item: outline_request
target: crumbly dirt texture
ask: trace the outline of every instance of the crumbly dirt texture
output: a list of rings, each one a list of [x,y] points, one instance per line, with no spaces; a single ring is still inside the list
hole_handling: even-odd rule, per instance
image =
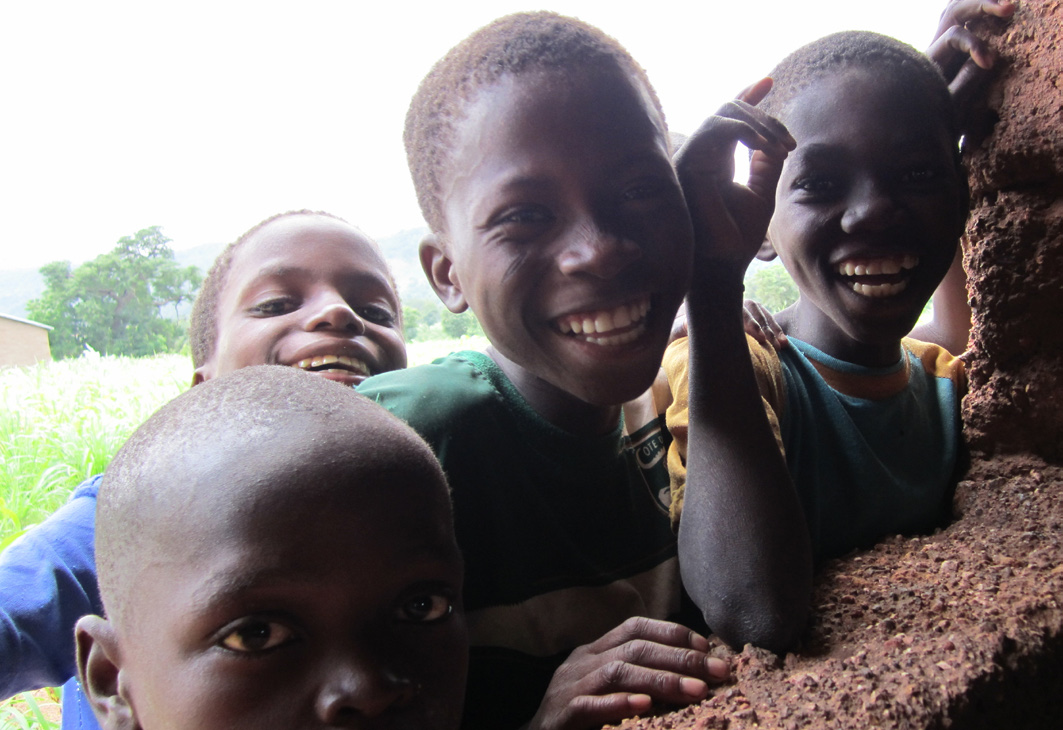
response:
[[[1058,0],[1023,0],[1012,23],[986,23],[986,34],[1002,59],[988,91],[985,109],[976,128],[993,131],[982,140],[979,130],[971,134],[965,156],[970,173],[972,209],[967,228],[969,243],[965,257],[975,315],[969,366],[971,393],[963,406],[967,437],[973,448],[988,452],[1032,451],[1056,462],[1063,461],[1063,287],[1063,4]]]
[[[873,549],[829,563],[817,579],[812,622],[798,651],[782,657],[751,647],[732,657],[733,682],[716,689],[706,702],[665,715],[626,721],[619,726],[628,730],[779,728],[1063,728],[1063,585],[1063,470],[1031,457],[1011,456],[978,463],[956,492],[957,521],[936,535],[911,538],[893,538]]]
[[[965,434],[975,454],[970,471],[957,488],[954,523],[933,536],[890,539],[871,550],[828,563],[817,578],[812,621],[797,652],[782,657],[751,647],[733,656],[721,645],[716,652],[731,657],[734,679],[701,704],[622,723],[624,730],[781,728],[1063,728],[1063,412],[1063,14],[1061,0],[1023,0],[1013,22],[986,21],[975,28],[1002,56],[965,152],[973,196],[965,257],[976,315],[968,370],[972,389],[964,404]]]

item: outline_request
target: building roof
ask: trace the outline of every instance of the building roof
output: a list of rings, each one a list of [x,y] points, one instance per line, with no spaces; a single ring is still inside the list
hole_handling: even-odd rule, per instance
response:
[[[0,318],[9,320],[33,326],[48,330],[52,330],[55,329],[51,326],[30,320],[10,315],[0,313]]]

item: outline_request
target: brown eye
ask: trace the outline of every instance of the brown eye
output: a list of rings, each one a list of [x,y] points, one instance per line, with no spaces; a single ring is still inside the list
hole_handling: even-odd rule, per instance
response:
[[[273,298],[256,303],[250,310],[254,314],[263,317],[271,317],[285,314],[295,309],[297,305],[289,298]]]
[[[243,653],[249,653],[265,651],[281,645],[288,642],[294,638],[294,632],[286,626],[278,622],[261,620],[249,620],[236,627],[229,633],[224,636],[219,643],[224,647],[230,650]]]
[[[418,596],[406,602],[400,609],[399,613],[402,620],[421,623],[429,623],[441,620],[453,612],[453,603],[449,597],[439,594],[427,594],[429,595]]]

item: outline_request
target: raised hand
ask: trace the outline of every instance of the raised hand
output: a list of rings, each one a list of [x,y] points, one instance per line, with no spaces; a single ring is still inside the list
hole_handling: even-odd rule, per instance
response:
[[[734,264],[744,269],[761,245],[774,208],[775,190],[786,154],[795,147],[795,142],[782,123],[752,105],[749,101],[758,102],[770,88],[770,80],[765,79],[743,91],[738,98],[726,104],[689,137],[675,157],[676,167],[693,220],[699,263],[708,261]],[[734,181],[734,152],[739,141],[753,151],[748,182],[744,185]]]
[[[949,83],[950,91],[963,116],[971,98],[986,77],[986,73],[995,64],[996,54],[984,41],[973,33],[967,26],[970,21],[989,16],[1009,19],[1014,13],[1018,4],[1013,0],[950,0],[943,11],[932,42],[926,53],[939,66]]]

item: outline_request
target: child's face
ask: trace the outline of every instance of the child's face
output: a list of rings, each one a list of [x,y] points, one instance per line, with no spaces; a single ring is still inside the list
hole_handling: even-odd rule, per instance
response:
[[[281,364],[319,372],[326,378],[353,385],[374,374],[406,367],[406,351],[400,327],[400,304],[378,250],[354,228],[330,217],[311,215],[293,215],[276,220],[260,230],[237,251],[218,303],[216,351],[212,359],[196,372],[196,380],[219,376],[246,366],[261,364]]]
[[[446,240],[434,268],[422,248],[422,262],[445,302],[452,309],[472,308],[496,351],[536,382],[594,405],[613,405],[634,397],[650,386],[657,371],[674,315],[688,287],[693,244],[690,218],[670,160],[663,124],[643,88],[619,71],[594,69],[575,72],[533,72],[507,77],[483,89],[467,108],[442,185]]]
[[[453,730],[461,718],[468,641],[459,603],[463,574],[442,484],[432,490],[399,474],[375,475],[334,463],[319,467],[295,465],[286,473],[263,471],[251,453],[214,471],[229,484],[220,490],[197,489],[196,501],[169,519],[129,594],[133,604],[118,637],[122,662],[119,684],[139,727],[206,730],[348,727]],[[284,460],[283,444],[265,444],[277,461]]]
[[[895,358],[898,341],[909,331],[951,263],[966,214],[966,198],[946,126],[929,104],[894,81],[860,70],[846,70],[823,76],[792,100],[785,121],[798,145],[787,159],[777,191],[776,210],[769,229],[769,238],[799,288],[800,296],[790,333],[841,359],[856,362]]]

